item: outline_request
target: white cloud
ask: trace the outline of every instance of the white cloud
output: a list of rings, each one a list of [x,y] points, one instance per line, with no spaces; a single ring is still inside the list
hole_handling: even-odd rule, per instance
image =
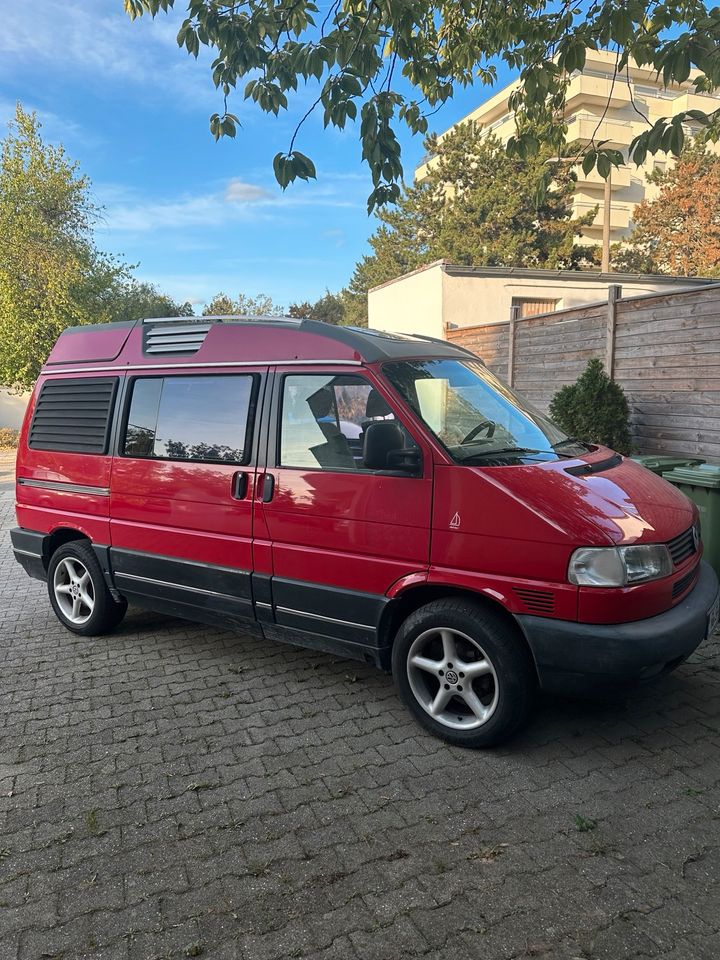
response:
[[[131,189],[116,185],[107,185],[97,189],[98,201],[105,210],[98,230],[103,233],[144,233],[166,229],[180,230],[193,227],[217,227],[229,223],[276,219],[294,208],[307,207],[336,209],[343,208],[356,208],[362,205],[362,200],[349,197],[342,176],[337,183],[330,176],[320,184],[296,184],[283,194],[277,186],[274,191],[236,178],[212,192],[198,195],[186,194],[173,198],[155,199],[146,197]]]
[[[273,194],[268,190],[257,185],[246,182],[238,178],[229,181],[226,188],[225,195],[225,201],[235,203],[255,203],[259,201],[273,199]]]
[[[29,15],[27,3],[3,4],[3,28],[0,32],[0,74],[15,75],[18,68],[36,69],[39,64],[48,64],[65,73],[86,74],[96,85],[110,82],[143,87],[144,92],[171,92],[183,102],[212,104],[217,98],[206,69],[177,48],[175,37],[180,20],[180,14],[161,15],[154,19],[146,16],[133,24],[123,12],[120,0],[114,0],[109,9],[107,0],[44,0],[35,16]]]

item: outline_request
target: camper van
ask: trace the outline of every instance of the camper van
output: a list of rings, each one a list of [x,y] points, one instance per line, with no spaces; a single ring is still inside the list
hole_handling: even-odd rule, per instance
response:
[[[446,341],[303,321],[206,317],[158,319],[77,327],[63,331],[41,372],[21,432],[17,464],[17,523],[11,537],[16,558],[29,574],[46,582],[53,611],[67,630],[89,637],[117,628],[129,604],[358,659],[392,672],[400,696],[422,726],[454,744],[486,748],[508,738],[526,720],[536,689],[566,694],[624,691],[679,666],[718,624],[718,582],[704,561],[697,509],[682,493],[638,464],[606,448],[571,438],[494,376],[476,355]]]

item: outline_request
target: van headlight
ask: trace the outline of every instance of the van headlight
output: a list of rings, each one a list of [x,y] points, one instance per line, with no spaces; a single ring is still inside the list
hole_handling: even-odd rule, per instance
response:
[[[670,574],[673,569],[672,559],[665,544],[653,544],[651,545],[637,545],[606,548],[580,548],[574,551],[570,560],[568,578],[570,582],[581,586],[620,587],[648,581],[664,577]]]

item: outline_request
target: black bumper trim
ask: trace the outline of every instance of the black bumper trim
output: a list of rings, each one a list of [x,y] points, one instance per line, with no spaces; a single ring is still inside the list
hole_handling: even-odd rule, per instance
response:
[[[38,532],[21,528],[13,528],[10,532],[11,542],[16,560],[30,577],[40,580],[46,580],[45,558],[45,549],[46,535]]]
[[[516,617],[524,632],[536,663],[541,688],[550,692],[568,694],[595,692],[604,686],[631,685],[673,668],[689,656],[705,638],[707,629],[707,615],[718,593],[718,578],[710,565],[702,561],[698,581],[687,597],[670,610],[648,619],[618,624],[587,624],[522,615]]]

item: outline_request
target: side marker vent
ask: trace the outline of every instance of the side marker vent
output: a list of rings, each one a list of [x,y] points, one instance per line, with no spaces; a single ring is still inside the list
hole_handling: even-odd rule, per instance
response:
[[[198,352],[212,326],[216,324],[217,320],[209,322],[199,318],[197,322],[177,318],[171,321],[159,320],[144,321],[143,332],[143,353],[152,355],[161,354],[193,354]]]
[[[555,607],[555,599],[552,592],[526,588],[514,588],[514,592],[528,612],[543,615],[550,615],[554,613]]]

